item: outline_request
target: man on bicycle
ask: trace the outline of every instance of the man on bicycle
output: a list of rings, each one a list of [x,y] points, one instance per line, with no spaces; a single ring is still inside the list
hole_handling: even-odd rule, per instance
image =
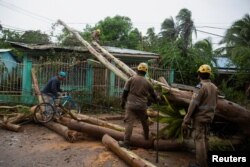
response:
[[[45,102],[49,103],[53,100],[51,99],[56,99],[60,96],[61,96],[62,89],[60,87],[61,81],[63,81],[66,77],[66,73],[64,71],[60,71],[57,76],[52,77],[48,82],[42,91],[42,94],[44,101]],[[59,101],[57,101],[56,104],[59,104]]]

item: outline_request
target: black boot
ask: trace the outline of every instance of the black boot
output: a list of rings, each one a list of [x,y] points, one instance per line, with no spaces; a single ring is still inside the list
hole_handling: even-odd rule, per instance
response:
[[[127,148],[125,149],[130,149],[129,143],[127,142],[122,141],[118,141],[119,146],[122,147]]]

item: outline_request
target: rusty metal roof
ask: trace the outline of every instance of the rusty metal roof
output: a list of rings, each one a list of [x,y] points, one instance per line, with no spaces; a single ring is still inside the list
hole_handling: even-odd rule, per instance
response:
[[[8,42],[12,45],[28,49],[33,50],[51,50],[49,49],[62,50],[74,51],[83,52],[89,52],[87,48],[83,46],[71,47],[60,46],[55,44],[40,45],[34,44],[28,44],[17,42]],[[148,52],[136,50],[130,49],[121,48],[108,46],[101,46],[104,48],[109,52],[118,56],[120,56],[124,55],[128,57],[133,56],[139,57],[158,58],[159,56],[159,54]]]

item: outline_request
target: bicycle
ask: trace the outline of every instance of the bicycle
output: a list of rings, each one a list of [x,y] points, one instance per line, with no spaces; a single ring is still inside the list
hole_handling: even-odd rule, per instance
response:
[[[55,114],[58,116],[62,116],[66,114],[69,114],[72,118],[77,120],[73,113],[76,112],[76,113],[80,113],[80,107],[77,102],[75,102],[71,96],[67,93],[63,96],[60,98],[59,98],[61,101],[62,102],[57,105],[55,101],[59,99],[54,97],[50,103],[41,103],[35,108],[34,115],[34,120],[41,123],[46,123],[50,121],[54,116]]]
[[[71,95],[70,97],[70,92],[72,92],[72,90],[70,91],[66,91],[65,90],[64,95],[59,98],[60,102],[61,105],[70,111],[74,110],[75,112],[80,113],[81,113],[81,108],[79,104],[75,101],[73,99]],[[50,103],[54,105],[55,105],[55,101],[58,99],[55,98],[54,97]]]

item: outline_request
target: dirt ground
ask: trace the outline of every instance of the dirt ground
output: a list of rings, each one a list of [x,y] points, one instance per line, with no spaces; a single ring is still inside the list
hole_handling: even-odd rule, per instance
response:
[[[23,125],[24,131],[18,133],[1,129],[0,130],[0,167],[128,167],[128,165],[110,150],[105,147],[99,140],[90,139],[86,139],[71,143],[67,141],[61,136],[41,125],[33,123]],[[141,157],[156,165],[158,167],[186,167],[190,161],[194,161],[195,154],[186,152],[159,152],[159,162],[156,164],[156,152],[153,150],[147,150],[140,148],[134,148],[132,151]],[[133,133],[137,133],[137,129],[141,129],[141,125],[137,124]]]

